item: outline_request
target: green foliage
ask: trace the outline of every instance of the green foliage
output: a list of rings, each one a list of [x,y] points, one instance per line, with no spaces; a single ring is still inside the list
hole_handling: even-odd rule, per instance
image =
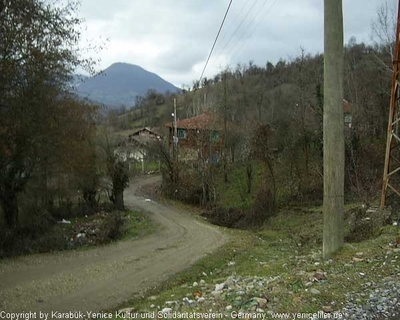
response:
[[[133,211],[128,211],[125,215],[125,224],[124,228],[125,230],[123,235],[123,239],[135,239],[142,236],[149,234],[155,231],[155,226],[152,222],[148,215],[139,212]]]
[[[230,175],[229,183],[224,181],[222,171],[217,176],[216,191],[218,195],[216,205],[211,205],[203,215],[208,218],[210,222],[222,226],[236,228],[250,228],[262,226],[269,218],[275,214],[275,208],[273,195],[267,186],[272,186],[272,184],[266,182],[263,164],[257,161],[253,161],[245,164],[237,162],[229,167]],[[254,175],[251,180],[254,186],[249,192],[246,180],[248,180],[247,173],[249,163],[254,171]]]
[[[239,162],[232,164],[228,167],[230,178],[228,183],[224,182],[222,172],[217,175],[216,185],[218,196],[218,202],[221,206],[226,208],[247,209],[251,208],[254,204],[256,197],[257,191],[263,180],[263,167],[261,163],[256,161],[252,161],[253,167],[253,179],[251,191],[250,193],[247,192],[246,177],[246,164]]]

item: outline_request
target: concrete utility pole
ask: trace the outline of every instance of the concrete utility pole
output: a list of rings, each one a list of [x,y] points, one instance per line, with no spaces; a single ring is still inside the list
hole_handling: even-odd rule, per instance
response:
[[[176,98],[174,98],[174,131],[173,144],[174,142],[175,155],[177,158],[177,147],[178,143],[177,130],[177,119],[176,102]]]
[[[178,142],[179,140],[177,134],[177,117],[176,102],[176,98],[174,98],[174,110],[173,115],[174,119],[173,124],[174,129],[173,140],[173,174],[175,182],[179,181],[178,180]]]
[[[344,188],[344,129],[343,106],[343,23],[342,0],[324,0],[324,111],[323,115],[324,169],[323,236],[323,255],[325,259],[329,257],[342,246],[344,237],[343,230]]]

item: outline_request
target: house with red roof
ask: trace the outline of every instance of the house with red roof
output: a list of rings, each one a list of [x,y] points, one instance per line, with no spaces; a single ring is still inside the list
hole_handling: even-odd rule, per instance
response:
[[[180,159],[188,161],[190,160],[205,159],[211,162],[218,162],[223,144],[222,130],[223,126],[217,115],[209,112],[204,113],[194,117],[181,120],[177,120],[177,141],[179,153],[178,154]],[[172,122],[164,125],[169,129],[169,143],[171,148],[173,147],[174,137],[174,123]]]
[[[343,109],[344,117],[345,127],[351,128],[352,124],[352,116],[350,103],[347,100],[343,99]]]

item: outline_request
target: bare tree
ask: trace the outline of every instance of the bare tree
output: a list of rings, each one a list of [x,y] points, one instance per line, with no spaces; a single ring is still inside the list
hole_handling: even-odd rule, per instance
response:
[[[382,58],[375,55],[376,58],[380,64],[388,73],[392,74],[392,65],[394,58],[394,51],[396,36],[396,23],[397,19],[395,10],[388,5],[387,0],[386,2],[381,4],[377,11],[377,16],[376,20],[372,24],[372,33],[371,37],[375,44],[375,46],[390,57],[390,61],[386,61],[382,60]]]
[[[324,258],[328,258],[343,245],[343,218],[344,196],[344,134],[343,111],[343,25],[342,0],[335,1],[325,0],[324,5],[324,118],[324,203],[323,250],[323,254]]]
[[[119,153],[114,151],[118,144],[117,140],[111,137],[111,134],[107,130],[103,130],[102,134],[98,143],[101,151],[106,173],[111,183],[111,192],[109,196],[110,200],[114,205],[115,209],[120,210],[120,211],[124,210],[124,203],[123,194],[124,190],[128,187],[129,181],[129,177],[128,172],[127,163],[121,159]]]

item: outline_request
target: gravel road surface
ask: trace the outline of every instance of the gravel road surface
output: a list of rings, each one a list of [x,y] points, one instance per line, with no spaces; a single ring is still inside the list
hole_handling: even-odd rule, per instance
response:
[[[114,308],[134,295],[158,284],[175,273],[185,269],[199,259],[223,244],[227,238],[218,228],[199,221],[189,213],[183,212],[137,195],[137,189],[149,183],[155,183],[158,177],[151,177],[131,184],[125,193],[125,203],[127,207],[147,213],[157,226],[156,232],[137,240],[121,241],[107,246],[81,251],[68,251],[46,254],[31,255],[13,259],[0,260],[0,309],[7,312],[38,311],[48,312],[55,311],[65,312],[72,311],[100,311]]]

